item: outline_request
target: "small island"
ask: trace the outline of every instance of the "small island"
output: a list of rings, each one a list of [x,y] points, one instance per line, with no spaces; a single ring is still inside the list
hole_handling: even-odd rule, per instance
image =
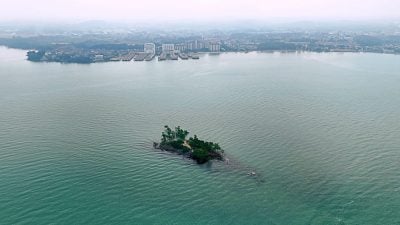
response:
[[[224,149],[223,151],[218,143],[208,142],[201,140],[195,135],[187,139],[188,134],[190,133],[186,130],[182,130],[180,126],[177,127],[173,130],[168,126],[166,124],[164,132],[162,132],[161,142],[159,143],[154,142],[154,148],[161,149],[166,151],[173,152],[184,155],[194,160],[199,164],[203,164],[211,160],[223,160]]]

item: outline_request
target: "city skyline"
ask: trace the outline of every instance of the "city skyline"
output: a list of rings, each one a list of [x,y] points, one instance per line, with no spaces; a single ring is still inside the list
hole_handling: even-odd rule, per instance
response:
[[[81,1],[77,0],[59,0],[55,1],[45,0],[39,0],[33,3],[27,0],[19,0],[3,3],[0,9],[0,21],[65,21],[88,20],[129,21],[138,21],[157,22],[182,20],[205,21],[211,21],[215,20],[225,22],[236,20],[350,20],[387,20],[400,18],[400,2],[395,0],[353,0],[349,1],[341,0],[328,0],[324,1],[312,0],[301,1],[297,0],[282,0],[278,2],[269,0],[261,2],[256,0],[236,0],[230,1],[226,0],[214,1],[209,0],[199,1],[191,0],[185,1],[181,0],[159,1],[138,1],[116,0],[112,1],[100,0]]]

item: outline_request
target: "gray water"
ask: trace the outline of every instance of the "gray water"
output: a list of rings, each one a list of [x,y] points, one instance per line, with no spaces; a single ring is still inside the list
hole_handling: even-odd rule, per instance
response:
[[[122,62],[85,65],[50,63],[32,63],[25,60],[25,51],[0,48],[0,224],[273,224],[400,224],[400,56],[379,54],[297,53],[264,53],[205,55],[199,60],[156,62]],[[162,127],[167,124],[171,126],[179,125],[202,138],[221,143],[231,161],[229,165],[218,162],[200,166],[179,156],[154,150],[151,142],[159,140]],[[257,177],[246,176],[249,171],[256,171]]]

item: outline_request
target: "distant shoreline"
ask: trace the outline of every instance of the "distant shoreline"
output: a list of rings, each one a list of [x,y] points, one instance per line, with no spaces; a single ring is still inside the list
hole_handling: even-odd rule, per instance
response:
[[[233,53],[242,54],[256,53],[273,54],[277,53],[282,54],[291,54],[314,53],[319,53],[323,54],[330,53],[343,53],[341,54],[350,53],[366,54],[367,53],[372,54],[395,55],[400,55],[400,53],[377,52],[361,51],[325,51],[321,52],[315,51],[293,51],[279,50],[274,51],[237,51],[215,52],[197,52],[196,55],[216,55]],[[52,60],[33,60],[28,57],[27,60],[33,62],[53,62],[67,64],[75,63],[78,64],[93,64],[98,63],[121,62],[141,62],[146,61],[146,62],[155,60],[158,61],[187,61],[188,59],[177,58],[175,59],[159,59],[160,55],[153,55],[150,60],[137,60],[133,59],[129,60],[108,60],[92,61],[88,60],[84,61],[74,61]],[[197,56],[198,57],[191,60],[197,60],[201,57]],[[30,50],[27,54],[29,55]]]
[[[202,56],[207,55],[212,56],[235,53],[236,54],[243,54],[243,55],[252,53],[273,54],[305,54],[309,53],[324,54],[330,53],[343,54],[349,53],[358,54],[373,54],[390,55],[394,55],[398,56],[400,53],[381,52],[365,51],[300,51],[278,50],[271,51],[263,50],[264,51],[257,50],[252,51],[235,51],[213,52],[196,52],[197,55]],[[175,60],[157,60],[158,55],[156,55],[154,60],[145,60],[137,61],[133,60],[127,61],[122,60],[114,61],[110,61],[88,62],[76,62],[54,61],[39,61],[29,60],[29,58],[25,57],[25,60],[32,62],[39,63],[50,63],[73,64],[82,64],[84,65],[104,63],[121,62],[132,62],[165,61],[188,61],[183,59]],[[11,49],[23,51],[27,52],[36,50],[10,47],[5,45],[0,45],[0,47],[3,47],[7,49]]]

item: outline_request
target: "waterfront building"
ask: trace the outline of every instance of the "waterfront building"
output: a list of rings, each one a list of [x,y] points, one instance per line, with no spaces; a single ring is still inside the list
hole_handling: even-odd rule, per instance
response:
[[[162,52],[173,52],[174,50],[175,45],[173,44],[162,44]]]
[[[209,49],[210,47],[210,42],[206,41],[204,42],[203,43],[203,49]]]
[[[186,45],[184,44],[175,44],[175,45],[174,49],[179,52],[185,52],[186,50]]]
[[[156,53],[156,47],[154,43],[145,43],[144,46],[144,51],[145,53],[154,54]]]
[[[210,42],[208,48],[209,46],[209,51],[212,52],[220,52],[220,44],[216,42]]]
[[[191,42],[186,42],[186,48],[189,52],[190,51],[194,50],[194,42],[190,41]]]
[[[195,47],[197,50],[205,48],[204,47],[204,43],[201,41],[196,40],[195,42],[195,46],[197,47]]]
[[[95,55],[94,57],[94,61],[97,62],[105,61],[104,60],[104,55]]]

